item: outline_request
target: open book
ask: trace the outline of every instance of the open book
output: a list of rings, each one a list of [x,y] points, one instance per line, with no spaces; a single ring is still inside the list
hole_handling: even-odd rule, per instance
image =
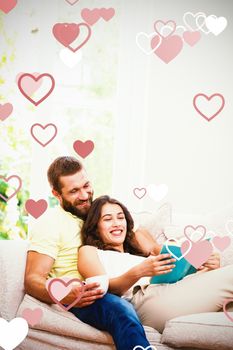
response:
[[[164,274],[157,276],[153,276],[150,281],[151,284],[173,283],[174,283],[184,278],[184,277],[197,271],[196,268],[191,265],[185,258],[183,258],[173,263],[176,265],[170,273]],[[169,248],[172,253],[178,258],[182,256],[181,248],[179,246],[175,245],[168,245]],[[164,245],[161,250],[160,254],[170,253],[167,249],[166,245]]]

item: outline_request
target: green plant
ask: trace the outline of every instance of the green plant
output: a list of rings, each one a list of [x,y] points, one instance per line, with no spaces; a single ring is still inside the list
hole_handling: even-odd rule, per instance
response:
[[[28,228],[27,223],[28,217],[24,207],[25,202],[29,197],[29,191],[22,189],[16,194],[16,199],[13,205],[9,211],[9,204],[0,196],[0,240],[6,239],[23,238],[25,239],[27,236]],[[8,183],[0,179],[0,194],[7,198],[7,191],[9,187]]]

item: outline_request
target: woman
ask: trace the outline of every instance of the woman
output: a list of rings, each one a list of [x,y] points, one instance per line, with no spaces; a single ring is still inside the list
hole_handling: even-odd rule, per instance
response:
[[[170,254],[161,254],[145,257],[135,243],[133,229],[133,220],[126,207],[119,202],[106,196],[98,198],[93,202],[82,230],[82,237],[84,245],[78,250],[79,272],[86,278],[105,274],[109,275],[109,292],[126,297],[132,303],[144,325],[150,326],[162,332],[166,321],[170,319],[181,315],[205,312],[219,311],[222,307],[224,300],[233,296],[233,265],[219,269],[217,262],[213,263],[212,258],[207,264],[210,271],[203,269],[204,273],[195,273],[174,284],[150,285],[149,280],[151,276],[169,273],[175,266],[175,259],[171,258]]]

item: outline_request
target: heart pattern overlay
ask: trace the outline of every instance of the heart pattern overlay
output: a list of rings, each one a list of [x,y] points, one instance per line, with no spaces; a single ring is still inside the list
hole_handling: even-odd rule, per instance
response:
[[[89,140],[88,140],[84,142],[80,140],[76,140],[73,145],[73,147],[76,153],[83,158],[85,158],[92,152],[94,148],[94,144],[93,141]]]
[[[16,348],[26,337],[28,333],[29,329],[27,321],[23,318],[21,317],[17,317],[8,322],[4,318],[0,318],[0,347],[1,347],[5,350],[12,350]]]
[[[77,278],[54,278],[47,281],[46,287],[51,298],[55,303],[59,305],[62,309],[67,311],[78,303],[79,300],[81,299],[84,292],[84,285],[82,281]],[[71,291],[73,286],[72,287],[72,283],[79,284],[80,288],[79,292],[73,302],[68,305],[62,305],[61,300],[67,296]]]

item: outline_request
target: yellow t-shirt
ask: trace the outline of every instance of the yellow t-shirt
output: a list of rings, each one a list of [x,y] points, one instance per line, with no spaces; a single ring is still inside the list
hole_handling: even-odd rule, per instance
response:
[[[80,234],[83,221],[65,210],[59,206],[53,209],[49,209],[39,218],[37,220],[29,234],[30,245],[29,246],[29,250],[36,251],[40,253],[45,254],[51,257],[55,260],[49,275],[48,277],[51,278],[69,277],[83,279],[77,269],[77,257],[78,249],[81,245],[81,236]]]

